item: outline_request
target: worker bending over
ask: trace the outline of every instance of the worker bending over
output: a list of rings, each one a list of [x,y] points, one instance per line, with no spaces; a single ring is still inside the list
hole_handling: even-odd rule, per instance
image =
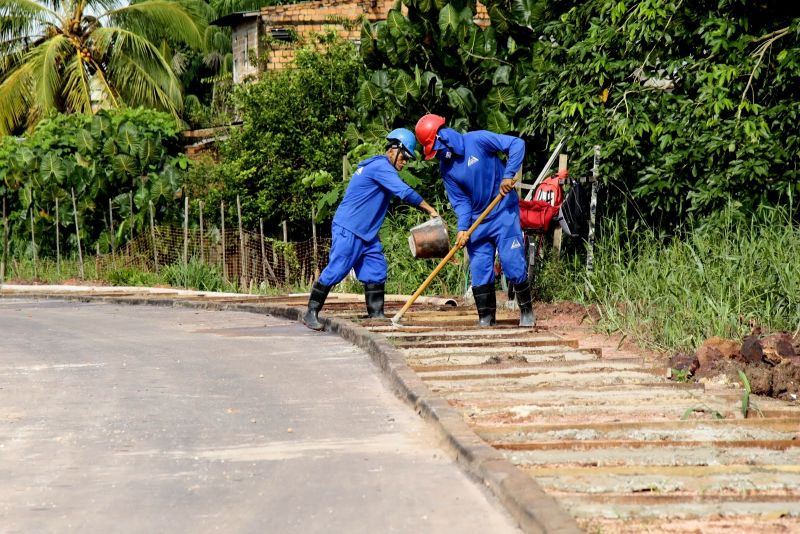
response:
[[[352,177],[332,222],[332,244],[328,264],[312,287],[304,322],[310,329],[323,330],[318,315],[331,288],[345,277],[352,268],[358,278],[364,285],[367,311],[370,318],[384,318],[384,297],[387,266],[378,233],[387,212],[390,200],[394,196],[427,212],[432,217],[439,217],[437,211],[400,178],[398,171],[402,170],[408,161],[415,158],[416,139],[410,130],[400,128],[394,130],[387,135],[387,150],[385,155],[374,156],[360,162]]]
[[[438,158],[440,171],[449,200],[457,216],[458,222],[457,244],[462,247],[466,245],[469,255],[474,297],[479,316],[479,326],[490,326],[496,324],[496,303],[494,266],[495,250],[499,253],[500,262],[507,279],[513,286],[520,312],[520,326],[531,327],[535,325],[535,321],[524,251],[524,241],[520,222],[519,199],[514,187],[513,177],[520,169],[524,158],[525,146],[521,138],[484,131],[475,131],[462,134],[445,126],[446,119],[440,116],[428,114],[419,119],[415,130],[417,139],[423,146],[426,159]],[[505,196],[470,236],[466,232],[499,192]],[[502,152],[508,157],[505,165],[499,156]]]

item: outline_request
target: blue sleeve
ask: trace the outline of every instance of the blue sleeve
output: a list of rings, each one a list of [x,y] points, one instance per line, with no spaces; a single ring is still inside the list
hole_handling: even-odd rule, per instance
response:
[[[417,192],[403,181],[399,176],[397,172],[390,171],[380,172],[378,179],[379,185],[404,201],[414,206],[418,206],[422,203],[423,199]]]
[[[523,140],[517,137],[485,131],[480,131],[477,140],[478,144],[488,152],[504,152],[508,157],[503,178],[513,178],[519,170],[523,162],[525,153],[525,145]]]
[[[445,189],[449,200],[457,216],[458,226],[458,231],[464,231],[468,230],[472,223],[472,204],[469,198],[454,181],[444,177]]]

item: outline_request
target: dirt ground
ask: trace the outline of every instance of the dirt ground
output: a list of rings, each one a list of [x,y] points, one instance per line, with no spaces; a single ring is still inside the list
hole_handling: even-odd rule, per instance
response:
[[[621,333],[605,334],[595,331],[599,315],[595,308],[569,302],[557,302],[555,303],[535,303],[535,309],[537,324],[559,334],[578,340],[581,346],[601,348],[604,356],[610,358],[637,355],[655,366],[663,366],[666,374],[671,366],[671,359],[677,355],[650,350],[642,347]],[[743,369],[749,381],[752,394],[762,395],[786,400],[795,401],[800,397],[800,365],[796,360],[792,361],[785,359],[776,363],[765,360],[759,361],[747,361],[741,357],[720,358],[699,369],[691,379],[704,382],[710,382],[740,388],[741,382],[738,371]],[[800,334],[792,340],[796,353],[800,355]],[[691,360],[695,355],[682,355]],[[730,340],[738,345],[743,342]]]

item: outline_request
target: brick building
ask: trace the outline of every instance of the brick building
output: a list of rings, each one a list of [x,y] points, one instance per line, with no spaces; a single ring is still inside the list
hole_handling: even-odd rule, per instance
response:
[[[363,16],[373,23],[385,19],[389,11],[395,4],[395,0],[319,0],[295,4],[264,7],[258,11],[234,13],[217,19],[213,24],[219,26],[228,26],[232,28],[233,74],[233,83],[240,83],[250,76],[257,75],[259,67],[269,70],[286,68],[294,61],[294,49],[289,43],[293,34],[302,39],[310,34],[333,30],[343,38],[358,43],[360,39],[360,27],[356,22]],[[484,5],[478,4],[476,22],[488,24],[488,18]],[[268,51],[264,49],[267,34],[271,37]]]

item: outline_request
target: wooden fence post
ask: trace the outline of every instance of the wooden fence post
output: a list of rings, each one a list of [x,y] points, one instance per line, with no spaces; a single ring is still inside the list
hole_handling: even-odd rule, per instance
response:
[[[74,220],[76,231],[76,235],[78,248],[79,260],[79,275],[82,280],[85,277],[83,260],[82,255],[82,250],[81,246],[79,225],[78,221],[75,195],[73,186],[71,190]]]
[[[318,255],[317,232],[315,218],[315,210],[313,204],[311,207],[312,235],[313,255],[313,273],[315,279],[319,278],[319,268]]]
[[[226,249],[225,226],[225,222],[224,201],[221,201],[220,211],[221,223],[221,237],[222,253],[223,273],[223,277],[226,282],[228,282],[227,266],[226,259]]]
[[[184,269],[186,269],[188,265],[188,222],[189,218],[188,211],[189,200],[188,195],[184,195],[184,236],[183,259]]]
[[[287,222],[285,219],[282,223],[283,231],[284,252],[283,253],[284,261],[285,281],[288,285],[290,279],[287,248],[288,246],[288,233]]]
[[[129,193],[129,212],[130,210],[129,217],[129,241],[133,241],[133,234],[132,236],[134,222],[133,201],[133,194],[131,190]]]
[[[35,236],[34,221],[34,213],[33,206],[31,206],[30,211],[30,217],[31,239],[32,248],[33,270],[33,276],[34,280],[38,278],[37,265],[37,257]]]
[[[153,254],[156,274],[159,272],[159,265],[156,238],[154,223],[154,206],[152,201],[149,202],[150,221],[151,237]]]
[[[113,208],[112,199],[109,198],[109,218],[111,238],[111,244],[112,260],[115,256],[115,234],[113,218]]]
[[[59,202],[58,197],[55,198],[56,214],[56,241],[57,263],[57,274],[60,278],[61,275],[60,263],[60,223]]]
[[[4,282],[7,261],[8,235],[8,224],[6,210],[6,197],[4,192],[2,206],[3,230],[3,242],[2,257],[0,260],[0,283]]]
[[[199,213],[200,235],[200,257],[201,263],[205,263],[204,252],[204,227],[203,214],[204,202],[200,200],[199,205]]]
[[[266,258],[264,237],[263,224],[263,218],[259,218],[260,238],[261,261],[262,263],[262,280],[266,283],[267,279],[266,272]]]
[[[240,257],[240,286],[243,290],[247,287],[246,266],[244,236],[243,232],[241,211],[240,196],[237,194],[236,200],[237,204],[238,227],[239,235]]]

